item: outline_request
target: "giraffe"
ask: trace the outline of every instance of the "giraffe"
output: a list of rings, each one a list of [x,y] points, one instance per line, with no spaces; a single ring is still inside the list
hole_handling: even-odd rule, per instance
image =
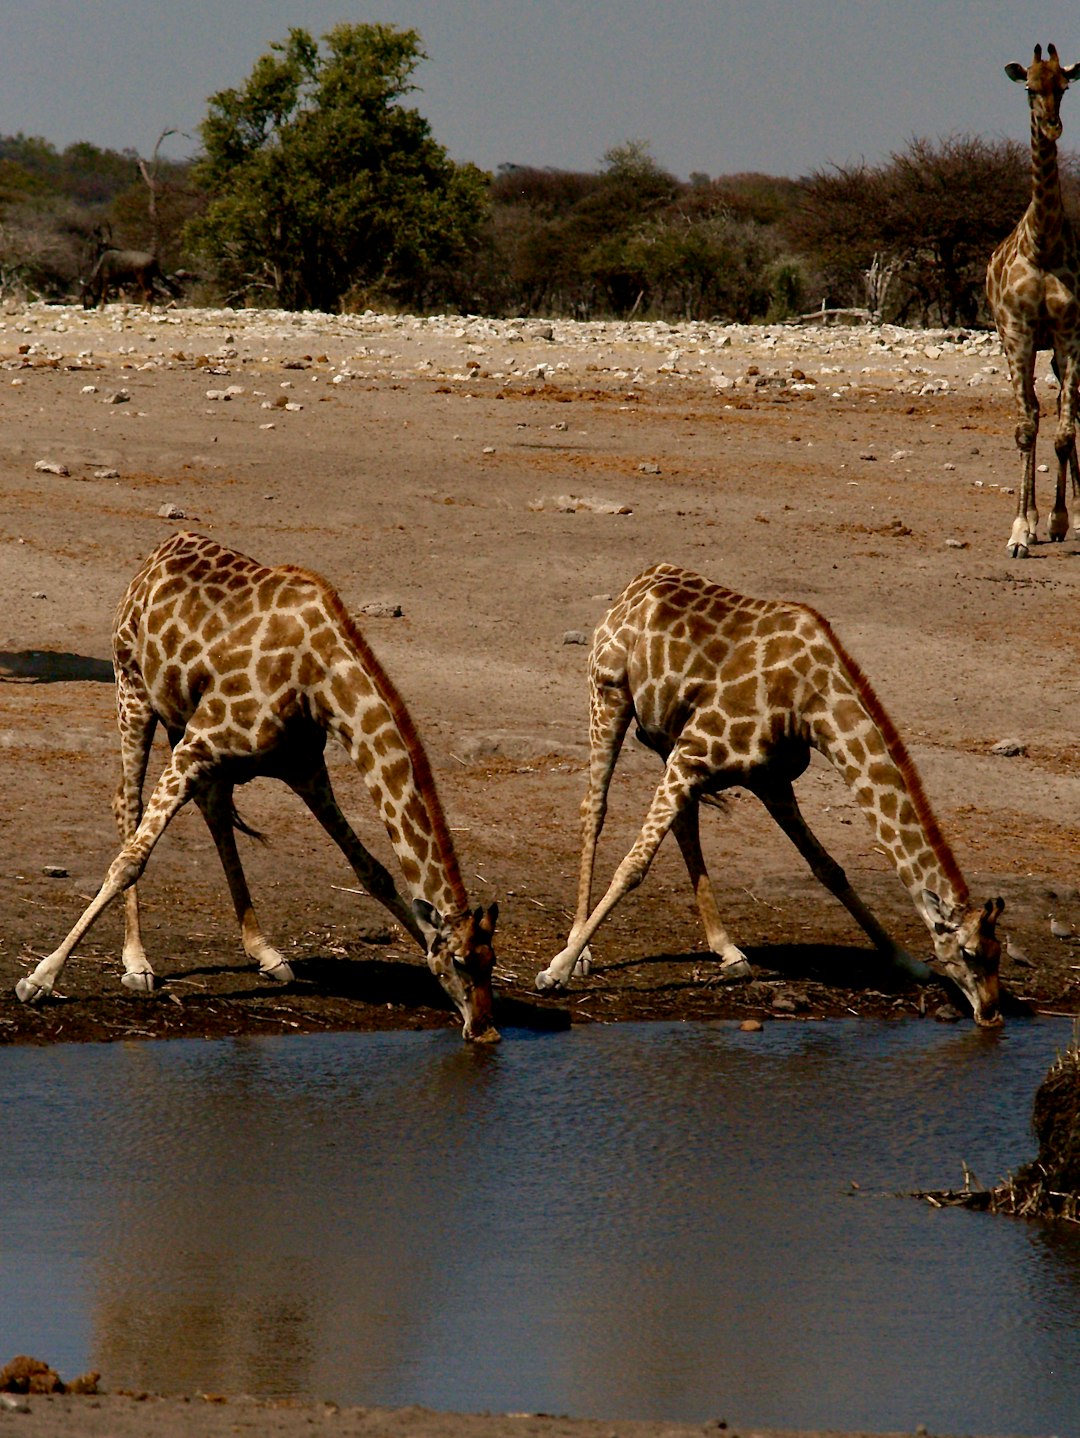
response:
[[[1004,68],[1009,79],[1027,86],[1031,120],[1032,200],[1017,226],[994,251],[988,265],[986,283],[988,301],[1007,360],[1018,419],[1014,436],[1023,464],[1016,514],[1006,549],[1012,558],[1026,558],[1037,539],[1038,513],[1035,494],[1035,451],[1040,412],[1033,379],[1037,350],[1052,349],[1052,365],[1059,382],[1058,415],[1054,441],[1058,470],[1054,505],[1047,530],[1051,541],[1063,541],[1070,527],[1065,495],[1067,471],[1071,471],[1074,494],[1080,486],[1075,434],[1080,358],[1080,265],[1075,234],[1064,210],[1057,159],[1057,141],[1062,132],[1059,102],[1080,69],[1080,63],[1063,67],[1052,44],[1044,61],[1038,44],[1030,67],[1014,62]]]
[[[293,978],[291,968],[260,930],[238,854],[233,830],[244,827],[233,808],[233,787],[262,774],[282,780],[300,797],[347,858],[362,886],[385,906],[426,952],[428,965],[460,1012],[465,1039],[496,1041],[491,986],[496,905],[471,911],[429,762],[405,704],[331,585],[319,575],[290,565],[270,569],[197,533],[176,532],[149,555],[130,584],[116,614],[112,636],[123,774],[112,805],[123,845],[95,896],[59,947],[16,985],[20,1000],[33,1003],[50,994],[69,955],[107,905],[125,894],[124,986],[137,993],[151,992],[155,979],[141,940],[136,882],[164,828],[190,798],[201,808],[219,853],[239,923],[243,948],[265,976],[285,982]],[[323,755],[328,734],[344,744],[374,799],[414,900],[406,904],[388,871],[362,845],[336,802]],[[142,790],[155,728],[160,721],[167,733],[172,751],[143,813]]]
[[[642,881],[664,835],[671,828],[682,851],[709,946],[721,958],[720,977],[746,978],[750,967],[722,924],[699,842],[699,804],[738,784],[756,795],[822,881],[888,958],[921,978],[942,972],[963,991],[980,1026],[1000,1025],[996,922],[1004,906],[1000,898],[974,905],[902,741],[869,683],[821,615],[803,604],[746,597],[684,569],[662,563],[643,571],[619,596],[595,633],[589,664],[590,720],[590,779],[581,808],[582,842],[577,907],[566,946],[535,979],[541,991],[565,986],[575,968],[587,973],[587,947],[598,927],[622,898]],[[934,952],[929,968],[908,956],[855,894],[842,869],[807,828],[791,786],[808,766],[812,747],[827,757],[847,781],[931,934]],[[606,813],[609,785],[627,729],[636,720],[638,737],[661,757],[665,767],[638,838],[619,865],[602,900],[590,908],[596,848]]]

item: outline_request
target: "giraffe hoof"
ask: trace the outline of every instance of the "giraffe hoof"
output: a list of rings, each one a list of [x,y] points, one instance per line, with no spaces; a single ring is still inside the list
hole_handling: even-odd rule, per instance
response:
[[[47,988],[37,983],[28,976],[16,982],[15,991],[18,999],[25,1004],[35,1005],[50,992]]]
[[[557,991],[563,987],[561,981],[548,970],[542,970],[536,975],[535,984],[536,989],[541,992],[546,992]]]
[[[150,971],[143,971],[139,972],[128,972],[123,975],[121,981],[123,987],[134,993],[141,994],[149,994],[153,992],[154,986],[154,974]]]
[[[592,971],[592,961],[590,949],[587,946],[582,952],[574,966],[573,973],[574,977],[586,977],[590,975]]]
[[[266,968],[259,968],[262,976],[278,983],[288,983],[293,981],[294,975],[292,968],[285,960],[281,960],[276,964]]]
[[[1010,543],[1007,548],[1010,557],[1014,559],[1027,559],[1029,556],[1029,547],[1025,544],[1014,544]]]
[[[731,982],[745,980],[751,978],[752,972],[750,965],[743,955],[738,957],[721,961],[718,969],[717,978],[723,982]]]

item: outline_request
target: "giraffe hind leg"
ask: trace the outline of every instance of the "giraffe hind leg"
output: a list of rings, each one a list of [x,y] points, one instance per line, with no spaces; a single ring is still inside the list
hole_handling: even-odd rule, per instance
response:
[[[672,826],[673,831],[684,859],[710,949],[720,957],[719,977],[727,981],[750,978],[751,970],[745,955],[732,941],[721,921],[713,889],[701,851],[699,825],[699,803],[693,800],[680,811]]]
[[[235,835],[236,822],[232,797],[233,787],[225,781],[214,781],[195,797],[213,838],[226,878],[240,928],[242,945],[247,956],[256,962],[263,976],[282,983],[290,982],[294,976],[291,968],[280,952],[266,940],[258,922],[237,847]]]

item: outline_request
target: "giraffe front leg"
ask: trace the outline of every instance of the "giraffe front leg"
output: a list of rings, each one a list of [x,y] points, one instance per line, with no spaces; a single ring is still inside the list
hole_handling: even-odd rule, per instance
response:
[[[588,786],[580,810],[582,844],[575,915],[564,954],[573,951],[572,976],[587,977],[592,970],[592,957],[588,943],[579,948],[579,938],[589,918],[596,851],[605,820],[611,778],[634,710],[623,666],[614,656],[607,656],[612,668],[602,675],[598,673],[599,665],[595,662],[590,677],[590,762]],[[542,987],[538,975],[537,986]]]
[[[426,953],[428,947],[425,935],[410,904],[400,895],[390,873],[362,844],[338,805],[325,765],[321,764],[310,773],[302,776],[292,775],[285,780],[307,807],[346,858],[362,887],[391,913]]]
[[[1023,468],[1016,513],[1007,547],[1010,558],[1028,558],[1031,550],[1037,542],[1037,529],[1039,517],[1035,496],[1035,458],[1034,441],[1031,447],[1022,451]]]
[[[1020,416],[1014,432],[1015,444],[1021,455],[1022,468],[1016,513],[1006,550],[1012,558],[1027,558],[1037,539],[1038,513],[1035,496],[1035,454],[1039,420],[1039,410],[1034,381],[1035,353],[1029,342],[1031,336],[1023,335],[1021,344],[1012,343],[1006,331],[1001,336],[1008,361],[1016,412]]]
[[[121,776],[113,801],[113,812],[122,845],[130,843],[143,817],[142,790],[157,721],[139,671],[116,656],[116,702],[121,751]],[[154,984],[154,973],[143,945],[137,884],[133,884],[124,891],[123,985],[134,992],[151,992]]]
[[[842,867],[828,852],[806,824],[790,784],[774,781],[767,787],[758,785],[755,791],[775,821],[788,836],[809,865],[814,875],[841,903],[870,938],[879,952],[904,974],[921,982],[928,982],[933,976],[929,966],[911,955],[897,943],[853,890]]]
[[[536,976],[535,985],[540,992],[563,988],[596,930],[624,896],[640,884],[649,868],[661,841],[674,821],[679,810],[689,800],[690,786],[678,765],[669,764],[668,770],[654,797],[638,839],[617,868],[607,891],[585,922],[576,926],[569,944]]]

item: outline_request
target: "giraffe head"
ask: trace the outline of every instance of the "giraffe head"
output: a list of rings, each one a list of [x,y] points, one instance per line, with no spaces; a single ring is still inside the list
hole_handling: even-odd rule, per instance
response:
[[[1028,68],[1014,61],[1005,66],[1005,72],[1012,80],[1026,85],[1034,123],[1045,140],[1056,142],[1061,137],[1062,127],[1059,110],[1061,98],[1070,83],[1080,72],[1080,62],[1069,67],[1060,64],[1055,46],[1051,44],[1048,48],[1048,57],[1043,60],[1041,45],[1035,45],[1033,61]]]
[[[429,966],[463,1018],[463,1038],[479,1042],[497,1042],[500,1036],[493,1023],[493,999],[491,983],[495,960],[492,941],[498,910],[498,904],[492,904],[486,911],[479,907],[451,924],[427,901],[416,899],[412,907],[425,941]]]
[[[965,903],[951,905],[928,889],[923,894],[926,917],[931,929],[935,954],[929,966],[947,977],[960,988],[971,1005],[976,1024],[985,1027],[998,1027],[1003,1021],[999,1008],[1000,996],[998,973],[1001,947],[996,935],[996,923],[1004,907],[1003,899],[987,900],[982,907]]]

